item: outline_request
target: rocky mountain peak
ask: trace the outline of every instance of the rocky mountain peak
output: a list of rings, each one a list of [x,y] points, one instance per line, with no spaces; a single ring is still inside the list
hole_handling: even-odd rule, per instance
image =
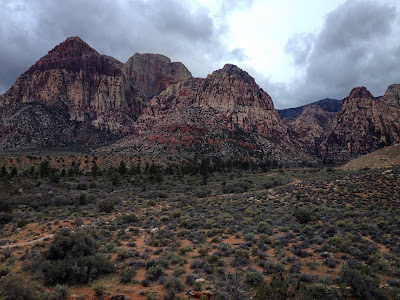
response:
[[[171,62],[170,58],[160,54],[143,54],[135,53],[125,64],[123,69],[127,77],[131,79],[131,84],[134,86],[146,96],[151,97],[165,90],[169,85],[174,84],[192,77],[192,75],[186,67],[180,62]]]
[[[233,76],[240,79],[240,80],[252,85],[256,85],[256,83],[253,77],[251,76],[245,71],[235,65],[231,64],[225,64],[222,69],[213,72],[211,76],[215,76],[215,75],[219,76],[223,74],[225,74],[229,76]]]
[[[83,68],[89,69],[93,72],[105,72],[114,73],[117,66],[122,65],[122,63],[113,58],[101,55],[80,38],[78,37],[69,37],[50,51],[31,67],[26,73],[33,73],[37,71],[41,71],[57,69],[63,69],[70,71],[77,72]]]
[[[367,153],[382,147],[390,145],[399,140],[399,129],[400,124],[396,121],[398,114],[395,108],[390,109],[387,102],[394,102],[394,98],[385,95],[381,100],[377,101],[365,87],[356,87],[351,92],[344,102],[343,106],[332,123],[330,131],[327,135],[326,139],[322,142],[320,154],[323,156],[333,156],[345,158],[357,155],[361,153]],[[396,90],[393,86],[392,93]]]
[[[363,99],[361,98],[370,99],[374,99],[373,95],[368,91],[366,87],[362,86],[361,86],[353,88],[353,89],[348,97],[348,101],[350,101],[353,99]]]

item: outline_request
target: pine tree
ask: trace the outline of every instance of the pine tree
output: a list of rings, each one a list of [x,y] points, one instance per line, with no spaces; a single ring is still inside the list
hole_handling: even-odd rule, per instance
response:
[[[0,172],[0,176],[1,178],[5,178],[8,174],[7,170],[5,165],[3,165]]]
[[[97,175],[98,177],[99,172],[99,168],[96,162],[95,162],[93,166],[92,165],[91,170],[92,176],[96,177]]]
[[[127,169],[124,161],[121,161],[119,166],[118,171],[122,176],[126,174],[127,173]]]

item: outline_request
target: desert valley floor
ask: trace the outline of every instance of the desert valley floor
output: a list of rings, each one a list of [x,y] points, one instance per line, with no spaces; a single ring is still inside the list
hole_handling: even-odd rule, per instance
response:
[[[332,167],[277,169],[262,168],[248,164],[225,165],[209,164],[206,171],[202,165],[164,165],[150,162],[137,164],[133,161],[103,170],[97,167],[100,158],[87,158],[82,163],[71,157],[45,157],[3,158],[0,217],[1,226],[0,271],[2,275],[9,274],[1,284],[3,294],[18,289],[30,295],[41,295],[42,299],[76,297],[80,299],[118,296],[133,299],[191,299],[195,296],[216,299],[285,299],[295,299],[344,299],[351,296],[360,299],[397,299],[400,290],[400,167],[347,171]],[[25,169],[11,168],[19,163],[31,161],[31,166]],[[81,169],[86,164],[89,168]]]

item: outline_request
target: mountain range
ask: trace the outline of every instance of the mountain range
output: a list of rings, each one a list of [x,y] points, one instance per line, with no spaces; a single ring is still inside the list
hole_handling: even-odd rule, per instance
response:
[[[204,155],[235,156],[272,160],[282,163],[296,163],[325,159],[345,160],[387,146],[398,143],[400,139],[400,84],[390,85],[383,97],[376,98],[364,87],[355,87],[344,100],[326,99],[297,108],[277,111],[270,96],[262,89],[248,73],[234,65],[228,64],[204,78],[194,78],[188,69],[180,62],[172,62],[168,57],[158,54],[135,54],[123,63],[109,56],[102,55],[78,37],[70,37],[50,51],[18,78],[10,89],[0,96],[0,150],[4,152],[43,149],[84,149],[106,154],[122,154],[139,153],[149,155],[169,154],[174,155]]]

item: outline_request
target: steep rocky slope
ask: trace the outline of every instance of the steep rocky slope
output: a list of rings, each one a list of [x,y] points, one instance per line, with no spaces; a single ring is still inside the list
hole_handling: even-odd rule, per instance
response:
[[[52,50],[33,65],[30,69],[17,79],[13,86],[7,91],[3,97],[1,105],[6,105],[12,103],[61,100],[68,108],[71,120],[84,121],[90,121],[97,128],[106,129],[119,134],[129,133],[132,125],[142,110],[144,103],[149,97],[166,89],[168,85],[191,77],[190,72],[180,63],[172,63],[166,56],[150,54],[135,54],[124,64],[109,56],[101,55],[78,37],[70,37]]]
[[[236,66],[228,64],[221,69],[214,72],[206,78],[193,78],[168,87],[166,91],[155,97],[150,101],[135,125],[136,135],[135,139],[126,139],[118,144],[119,149],[129,149],[133,147],[147,152],[156,151],[166,151],[174,153],[185,152],[208,153],[212,152],[227,155],[235,154],[256,156],[279,160],[290,155],[294,161],[302,155],[293,156],[295,146],[289,138],[286,127],[281,121],[269,95],[260,88],[249,74]]]
[[[1,112],[1,119],[13,118],[14,113],[19,114],[17,110],[28,107],[32,110],[48,105],[55,109],[53,103],[62,103],[63,112],[57,112],[59,118],[67,118],[59,121],[72,130],[71,121],[76,121],[80,124],[87,124],[81,128],[93,127],[106,131],[106,137],[110,133],[124,135],[132,133],[132,127],[146,103],[151,96],[164,90],[171,84],[191,77],[191,73],[180,63],[171,63],[170,59],[162,55],[148,54],[135,54],[124,64],[109,56],[101,55],[78,37],[70,37],[50,51],[17,79],[13,86],[0,98],[0,107],[8,107]],[[31,125],[32,134],[40,135],[44,132],[35,132],[44,129],[34,121]],[[28,115],[19,113],[22,125],[31,120]],[[55,122],[47,124],[49,128],[53,125],[56,129],[59,123]],[[40,147],[40,139],[30,146],[34,147]],[[41,103],[40,105],[22,106],[27,103]],[[91,130],[88,130],[86,137],[90,141]],[[7,124],[13,128],[17,128],[19,124]],[[33,111],[32,114],[41,115],[41,111]],[[26,139],[24,149],[29,146]],[[14,147],[20,148],[19,142]],[[43,145],[48,143],[43,139]],[[57,145],[57,138],[53,142]],[[60,140],[60,147],[64,143]],[[7,145],[12,146],[8,140]],[[69,137],[74,140],[74,136]]]
[[[130,84],[136,88],[140,93],[146,97],[151,97],[165,90],[169,85],[174,84],[192,77],[191,73],[187,69],[181,62],[173,62],[166,56],[158,54],[142,54],[136,53],[124,64],[123,71]]]
[[[88,122],[80,122],[71,120],[66,105],[60,101],[45,102],[39,101],[34,102],[20,103],[0,107],[0,151],[42,150],[46,149],[59,150],[87,150],[93,147],[97,147],[116,140],[116,136],[106,131],[102,131],[95,128]]]
[[[289,128],[289,133],[292,138],[295,139],[304,144],[310,153],[318,153],[319,146],[325,137],[327,133],[332,122],[336,115],[336,113],[327,111],[317,105],[308,105],[303,107],[302,113],[298,117],[294,119],[291,118],[283,120]]]
[[[333,122],[325,140],[321,143],[320,150],[320,155],[334,157],[342,159],[351,157],[360,154],[367,153],[399,141],[400,128],[398,119],[399,111],[397,107],[398,103],[398,86],[391,86],[383,98],[375,99],[369,91],[364,87],[358,87],[353,89],[350,94],[345,100],[340,111],[337,115]]]
[[[289,162],[309,161],[311,156],[345,159],[383,147],[400,141],[400,84],[391,85],[383,97],[375,98],[363,87],[355,88],[345,100],[326,99],[298,108],[279,111],[285,121],[280,118],[269,95],[259,87],[250,75],[236,66],[228,64],[204,78],[194,78],[182,63],[172,61],[167,57],[157,54],[134,54],[125,64],[109,56],[101,55],[78,37],[70,37],[57,46],[25,72],[4,95],[0,95],[0,148],[6,151],[77,146],[82,146],[94,148],[117,139],[121,140],[100,150],[106,152],[122,152],[202,154],[209,153],[255,157]]]

